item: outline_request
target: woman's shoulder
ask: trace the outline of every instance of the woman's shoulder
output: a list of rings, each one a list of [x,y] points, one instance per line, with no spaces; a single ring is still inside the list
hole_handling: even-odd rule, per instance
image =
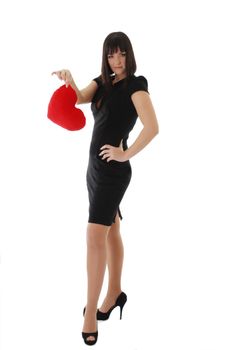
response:
[[[128,85],[130,94],[131,94],[137,91],[144,91],[148,92],[148,82],[145,76],[141,75],[137,76],[134,75],[129,78],[129,83]]]
[[[147,80],[145,76],[143,75],[135,76],[137,75],[133,75],[131,76],[130,77],[130,81],[135,81],[133,82],[138,81],[142,81],[147,82]]]
[[[103,85],[103,81],[101,75],[100,75],[96,77],[92,79],[92,80],[96,82],[98,86],[99,87]]]

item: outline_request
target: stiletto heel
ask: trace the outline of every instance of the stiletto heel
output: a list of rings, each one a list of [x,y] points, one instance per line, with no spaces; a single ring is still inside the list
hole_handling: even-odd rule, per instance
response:
[[[120,321],[122,319],[122,315],[123,307],[122,305],[120,308]]]
[[[123,308],[127,300],[127,295],[123,292],[121,292],[121,293],[118,297],[115,303],[106,313],[102,312],[99,310],[97,310],[97,320],[101,320],[103,321],[109,319],[111,313],[118,305],[120,308],[120,319],[122,319],[122,316]]]

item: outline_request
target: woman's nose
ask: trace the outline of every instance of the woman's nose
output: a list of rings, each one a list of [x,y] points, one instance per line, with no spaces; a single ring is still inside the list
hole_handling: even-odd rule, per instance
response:
[[[117,56],[115,56],[114,63],[116,65],[120,64],[120,58],[117,54]]]

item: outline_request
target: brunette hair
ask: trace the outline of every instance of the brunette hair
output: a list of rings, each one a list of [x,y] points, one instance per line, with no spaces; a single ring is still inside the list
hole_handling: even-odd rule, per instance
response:
[[[121,32],[113,32],[108,35],[104,41],[103,45],[102,62],[101,77],[103,82],[107,87],[111,87],[111,80],[112,82],[111,76],[113,73],[108,63],[108,55],[117,52],[118,48],[123,52],[126,52],[126,78],[132,76],[136,71],[136,63],[135,59],[132,45],[129,38],[125,33]]]

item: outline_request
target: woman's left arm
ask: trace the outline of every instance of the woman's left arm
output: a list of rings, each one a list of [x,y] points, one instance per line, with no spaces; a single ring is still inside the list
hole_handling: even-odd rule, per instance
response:
[[[147,92],[141,91],[136,91],[131,97],[139,118],[143,124],[143,128],[133,144],[124,152],[125,154],[126,160],[128,160],[142,150],[145,146],[149,144],[152,139],[158,134],[159,130],[158,122],[156,116],[155,112],[150,96]]]
[[[101,152],[99,155],[108,162],[114,160],[121,162],[127,161],[139,152],[158,134],[159,130],[158,124],[156,116],[153,105],[151,101],[150,96],[147,92],[143,91],[138,91],[133,93],[131,97],[136,110],[139,117],[143,125],[143,129],[138,136],[135,141],[127,150],[123,151],[122,146],[116,147],[109,145],[105,145],[100,148]]]

